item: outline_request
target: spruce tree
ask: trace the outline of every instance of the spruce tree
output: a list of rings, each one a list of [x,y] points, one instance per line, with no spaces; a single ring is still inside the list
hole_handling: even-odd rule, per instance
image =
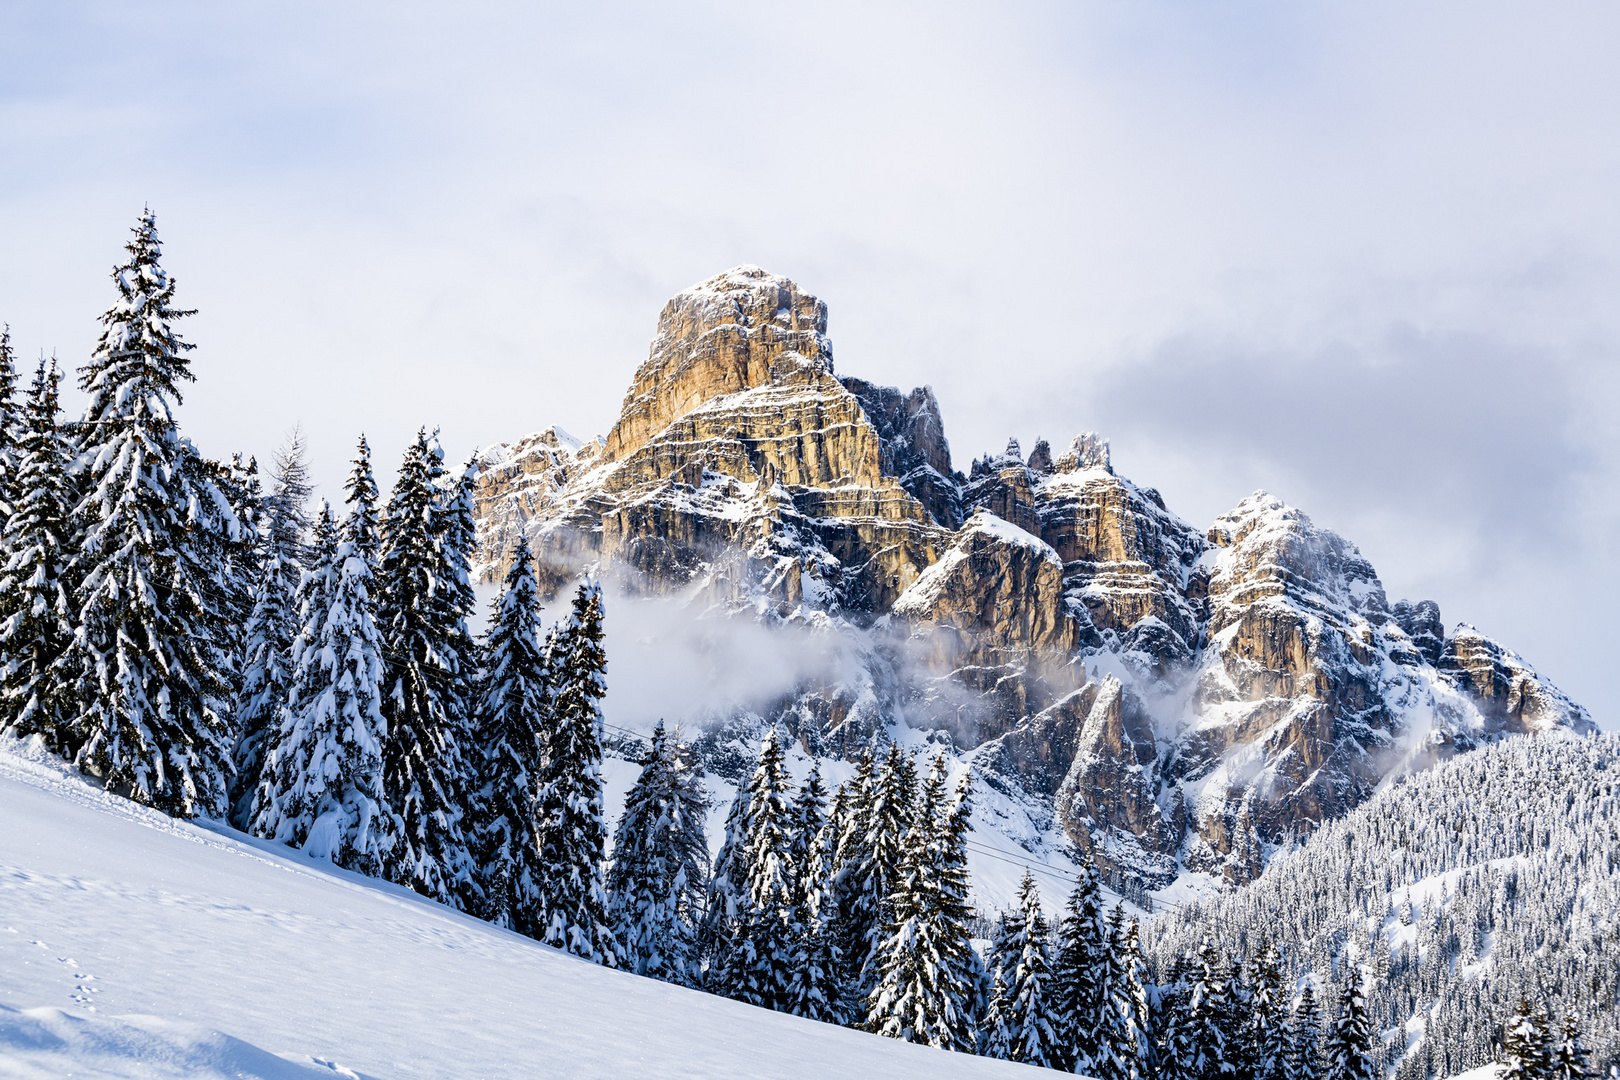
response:
[[[871,862],[868,830],[876,773],[873,754],[867,749],[858,761],[854,775],[840,787],[834,819],[837,835],[832,874],[828,887],[829,914],[828,919],[838,960],[837,977],[841,1000],[851,1015],[857,1018],[864,1010],[864,998],[860,992],[860,976],[865,960],[865,942],[871,903],[870,891],[866,887],[865,875]]]
[[[1253,1037],[1256,1031],[1251,1023],[1251,990],[1244,979],[1242,966],[1235,957],[1227,962],[1223,980],[1225,990],[1216,1013],[1217,1022],[1225,1036],[1230,1074],[1242,1080],[1248,1080],[1254,1076],[1256,1070],[1257,1054]]]
[[[822,1022],[839,1023],[843,1017],[841,994],[837,978],[837,956],[833,930],[829,924],[833,909],[827,887],[836,853],[839,811],[836,807],[831,817],[827,814],[825,790],[818,761],[800,790],[793,808],[794,835],[788,857],[793,889],[794,920],[801,933],[793,969],[789,1012]]]
[[[520,537],[500,595],[494,601],[483,657],[482,673],[474,695],[473,720],[483,780],[469,826],[481,878],[482,918],[535,937],[543,933],[539,901],[540,865],[535,803],[545,733],[551,722],[551,692],[549,670],[540,635],[540,598],[528,539]]]
[[[1293,1008],[1292,1027],[1293,1043],[1289,1054],[1287,1080],[1317,1080],[1321,1076],[1320,1045],[1322,1026],[1320,1007],[1312,984],[1308,979],[1301,989]]]
[[[371,462],[371,452],[366,437],[362,434],[359,439],[355,459],[345,486],[346,502],[350,508],[345,524],[345,539],[374,572],[381,566],[381,538],[377,507],[380,497]]]
[[[838,975],[840,967],[836,933],[830,917],[832,909],[828,906],[819,910],[808,923],[802,925],[801,948],[794,966],[790,1011],[797,1015],[825,1023],[844,1024],[848,1022],[848,1007]]]
[[[1342,993],[1339,1009],[1324,1044],[1325,1067],[1323,1080],[1381,1080],[1382,1065],[1376,1058],[1371,1019],[1367,1010],[1363,985],[1365,972],[1350,972]]]
[[[279,712],[292,697],[292,643],[300,627],[295,597],[303,571],[309,518],[305,504],[311,491],[302,435],[295,429],[274,457],[271,492],[264,500],[264,522],[261,531],[262,560],[258,569],[253,605],[243,630],[245,658],[236,710],[238,738],[234,756],[236,769],[231,821],[241,828],[249,828],[267,744],[279,726]]]
[[[605,692],[601,589],[592,581],[579,586],[568,622],[556,638],[551,664],[555,697],[537,798],[541,878],[539,891],[543,941],[594,962],[617,967],[617,949],[607,915],[603,868],[607,835],[603,819],[601,699]]]
[[[792,804],[790,831],[786,860],[791,902],[800,911],[805,922],[814,917],[818,905],[822,882],[821,856],[827,817],[826,789],[821,777],[820,764],[817,760]]]
[[[1284,997],[1285,991],[1279,953],[1274,945],[1268,945],[1254,961],[1254,972],[1251,980],[1252,992],[1248,1013],[1249,1041],[1254,1049],[1254,1080],[1288,1080],[1288,1058],[1293,1041],[1292,1020]]]
[[[889,917],[888,903],[900,880],[905,858],[904,845],[916,811],[917,781],[915,762],[897,743],[892,743],[881,768],[862,777],[859,769],[849,825],[850,834],[841,845],[837,887],[841,930],[840,950],[844,953],[848,992],[854,1001],[864,1003],[877,983],[879,955]]]
[[[1006,945],[1016,958],[1007,984],[1010,1060],[1055,1069],[1062,1056],[1053,997],[1053,964],[1050,952],[1049,929],[1032,875],[1027,870],[1020,885],[1014,935]]]
[[[747,786],[748,804],[744,850],[747,869],[745,891],[741,898],[736,941],[722,979],[729,997],[778,1011],[790,1011],[793,1003],[794,964],[804,929],[797,923],[788,853],[794,821],[784,757],[773,727],[762,743],[758,765]]]
[[[22,416],[21,432],[15,450],[16,501],[0,535],[0,729],[22,736],[38,733],[53,752],[70,758],[78,749],[74,734],[75,708],[58,663],[72,641],[73,617],[65,574],[72,552],[70,522],[71,492],[66,474],[73,449],[59,428],[57,419],[60,375],[54,360],[41,359]]]
[[[1550,1080],[1561,1073],[1550,1018],[1545,1008],[1532,1006],[1522,998],[1515,1013],[1504,1028],[1498,1058],[1501,1065],[1500,1080]]]
[[[21,462],[21,452],[18,445],[26,422],[15,402],[16,391],[19,378],[10,336],[9,323],[0,328],[0,529],[4,528],[6,522],[25,490],[18,482]],[[0,618],[6,614],[4,607],[0,605]]]
[[[271,467],[271,490],[264,503],[264,530],[266,543],[272,543],[296,562],[302,563],[309,531],[312,526],[308,504],[313,492],[308,461],[307,445],[301,428],[294,425],[274,454]]]
[[[212,479],[225,498],[232,515],[229,528],[204,535],[202,541],[213,549],[213,556],[215,605],[222,621],[222,638],[230,665],[233,710],[241,688],[241,675],[246,665],[245,640],[241,632],[254,608],[257,584],[262,568],[261,526],[266,507],[256,459],[236,453],[228,465],[208,461],[194,454],[188,459],[201,475]]]
[[[1581,1020],[1573,1010],[1567,1010],[1564,1015],[1559,1028],[1558,1037],[1554,1050],[1554,1064],[1553,1075],[1559,1080],[1585,1080],[1594,1075],[1581,1034]]]
[[[1192,965],[1189,958],[1184,954],[1177,957],[1166,986],[1161,987],[1154,1025],[1157,1041],[1157,1063],[1159,1080],[1198,1080],[1199,1074],[1197,1028],[1193,1007],[1193,990],[1188,978]]]
[[[78,482],[83,494],[74,510],[75,532],[81,538],[73,565],[76,635],[61,664],[78,704],[76,763],[132,799],[180,816],[220,815],[226,807],[233,734],[227,707],[229,664],[220,643],[230,628],[217,605],[218,546],[239,529],[228,500],[176,426],[172,409],[181,399],[179,385],[194,378],[184,354],[193,347],[177,335],[172,323],[192,312],[173,307],[175,284],[162,269],[155,220],[148,210],[139,218],[126,262],[112,274],[119,300],[102,316],[103,333],[79,383],[90,399],[79,430]]]
[[[1138,1023],[1138,998],[1141,994],[1140,984],[1133,985],[1124,954],[1127,934],[1122,907],[1117,902],[1107,917],[1098,970],[1099,999],[1098,1026],[1094,1040],[1096,1047],[1093,1070],[1088,1074],[1100,1080],[1129,1080],[1140,1075],[1140,1041],[1145,1041]]]
[[[962,981],[971,949],[964,898],[958,895],[959,881],[947,889],[944,877],[948,861],[954,861],[956,837],[952,835],[950,809],[946,804],[946,767],[940,757],[925,782],[905,848],[906,853],[899,882],[888,903],[888,934],[880,946],[878,961],[879,980],[867,1000],[866,1028],[887,1036],[958,1051],[972,1050],[975,1042],[974,1001],[979,987]]]
[[[462,818],[468,803],[469,772],[464,757],[468,735],[467,701],[472,659],[465,623],[468,603],[447,545],[447,527],[438,483],[444,472],[439,451],[422,430],[406,454],[388,506],[381,553],[381,586],[377,606],[384,644],[385,672],[383,708],[388,730],[384,751],[385,789],[404,827],[386,868],[388,878],[440,902],[477,910],[477,885]]]
[[[1058,1028],[1053,1068],[1099,1077],[1106,1064],[1102,1037],[1107,1028],[1104,1011],[1108,1003],[1106,976],[1106,933],[1102,916],[1101,897],[1093,864],[1088,857],[1081,865],[1058,928],[1053,974],[1052,993]]]
[[[1003,1060],[1012,1060],[1013,1049],[1012,1004],[1006,980],[1002,971],[998,969],[993,976],[987,1006],[979,1027],[978,1053],[983,1056]]]
[[[938,869],[940,916],[944,929],[945,978],[963,1025],[955,1030],[955,1048],[970,1052],[975,1042],[977,1023],[988,1003],[991,982],[982,959],[972,944],[972,923],[976,914],[969,900],[971,881],[968,865],[968,837],[972,830],[973,793],[971,772],[964,772],[950,803],[937,822],[935,838]],[[943,776],[945,767],[943,756],[936,758],[934,770]]]
[[[267,749],[255,800],[252,831],[363,874],[380,876],[400,828],[384,797],[381,639],[368,589],[370,570],[351,542],[338,543],[328,507],[322,503],[312,567],[303,577],[297,595],[300,629],[290,652],[293,668],[290,697]]]
[[[1004,984],[1010,980],[1017,961],[1015,944],[1022,915],[1008,908],[998,913],[986,957],[987,966],[993,982],[995,975],[1002,975]]]
[[[1194,1050],[1193,1071],[1198,1080],[1220,1080],[1234,1075],[1235,1069],[1232,1057],[1232,1032],[1230,1027],[1233,1011],[1230,1003],[1233,990],[1212,941],[1206,936],[1199,950],[1188,1012]]]
[[[747,784],[740,783],[728,810],[721,847],[716,857],[710,879],[703,920],[699,929],[699,952],[705,966],[709,988],[716,993],[724,994],[726,973],[729,969],[731,953],[735,946],[745,897],[748,868],[746,845],[750,796]]]
[[[700,982],[696,937],[707,876],[708,852],[703,830],[706,807],[700,766],[667,737],[661,720],[656,726],[638,778],[627,796],[624,811],[615,833],[612,863],[606,879],[610,916],[624,967],[637,974],[692,987]]]
[[[1140,941],[1140,930],[1134,917],[1126,927],[1118,949],[1120,978],[1115,1005],[1128,1020],[1135,1060],[1130,1074],[1137,1080],[1154,1076],[1157,1071],[1156,1045],[1147,990],[1143,980],[1143,962]]]

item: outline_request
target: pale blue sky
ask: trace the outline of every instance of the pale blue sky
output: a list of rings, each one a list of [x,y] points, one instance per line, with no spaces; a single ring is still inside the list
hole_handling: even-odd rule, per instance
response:
[[[419,424],[441,425],[452,454],[556,422],[583,436],[607,429],[668,295],[726,267],[748,261],[794,277],[828,302],[839,370],[903,386],[934,385],[958,464],[1006,441],[1097,429],[1114,439],[1116,464],[1199,526],[1262,485],[1360,543],[1394,596],[1429,597],[1519,650],[1612,727],[1620,727],[1611,613],[1620,602],[1620,303],[1620,9],[1606,3],[1082,2],[995,5],[88,3],[11,1],[0,10],[0,308],[25,356],[53,347],[71,366],[89,351],[125,231],[144,201],[155,209],[199,351],[182,423],[208,452],[269,452],[290,423],[304,423],[329,492],[360,429],[389,461]]]

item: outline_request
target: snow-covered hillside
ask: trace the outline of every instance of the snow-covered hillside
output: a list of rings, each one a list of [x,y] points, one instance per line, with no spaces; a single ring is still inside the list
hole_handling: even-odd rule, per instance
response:
[[[1369,1007],[1383,1035],[1385,1059],[1397,1080],[1457,1074],[1487,1064],[1502,1026],[1521,999],[1578,1015],[1599,1076],[1620,1060],[1620,735],[1584,737],[1550,734],[1508,740],[1392,783],[1354,813],[1319,830],[1304,846],[1276,858],[1259,879],[1236,891],[1214,895],[1154,920],[1144,937],[1145,950],[1159,971],[1213,930],[1221,948],[1252,957],[1268,942],[1282,948],[1298,975],[1311,970],[1332,1001],[1348,975],[1365,963],[1374,975]]]
[[[1030,1075],[1028,1067],[929,1049],[778,1014],[584,963],[377,881],[353,875],[233,831],[181,822],[100,791],[56,761],[21,753],[9,739],[0,750],[0,1077],[402,1078],[597,1077],[984,1077]]]

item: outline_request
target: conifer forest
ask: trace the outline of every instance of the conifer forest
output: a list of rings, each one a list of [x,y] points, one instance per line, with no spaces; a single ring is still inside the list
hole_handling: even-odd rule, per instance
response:
[[[183,435],[175,415],[193,375],[183,299],[164,269],[155,216],[145,211],[132,231],[93,355],[72,374],[88,400],[81,418],[63,416],[59,361],[42,357],[29,373],[0,336],[0,730],[38,743],[117,795],[179,818],[206,818],[408,890],[594,963],[831,1025],[1108,1080],[1436,1080],[1496,1062],[1508,1080],[1614,1076],[1620,1060],[1620,739],[1522,736],[1399,781],[1275,859],[1257,881],[1181,905],[1125,900],[1090,861],[1046,904],[1030,871],[1007,910],[977,907],[968,865],[976,775],[943,755],[880,739],[855,758],[854,776],[834,787],[816,766],[799,782],[789,770],[790,736],[770,730],[727,806],[711,806],[704,762],[684,732],[662,724],[634,744],[640,771],[616,820],[604,808],[605,595],[597,580],[570,582],[563,614],[547,625],[534,554],[520,541],[479,632],[472,579],[476,461],[450,462],[427,427],[403,450],[391,492],[380,491],[367,438],[358,435],[341,505],[315,499],[304,448],[294,435],[270,461],[210,456]],[[707,835],[711,815],[725,823],[716,854]],[[1502,800],[1498,813],[1472,813],[1483,798]]]

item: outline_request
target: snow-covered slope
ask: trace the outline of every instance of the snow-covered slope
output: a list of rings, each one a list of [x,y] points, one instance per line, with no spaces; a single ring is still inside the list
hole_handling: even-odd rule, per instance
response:
[[[180,822],[100,791],[61,766],[7,741],[0,749],[0,1077],[400,1078],[675,1077],[983,1077],[1027,1075],[1026,1067],[920,1047],[773,1013],[587,964],[382,883],[358,877],[242,834]]]
[[[1360,808],[1321,829],[1302,847],[1277,857],[1256,881],[1153,920],[1144,937],[1144,950],[1159,971],[1216,927],[1221,948],[1252,957],[1268,942],[1282,947],[1298,976],[1311,969],[1329,1001],[1361,963],[1375,975],[1369,1006],[1396,1080],[1452,1075],[1487,1064],[1502,1024],[1522,998],[1582,1015],[1585,1041],[1600,1076],[1620,1060],[1620,969],[1615,941],[1620,913],[1620,736],[1606,734],[1584,738],[1556,732],[1513,739],[1457,757],[1429,771],[1393,781]]]

